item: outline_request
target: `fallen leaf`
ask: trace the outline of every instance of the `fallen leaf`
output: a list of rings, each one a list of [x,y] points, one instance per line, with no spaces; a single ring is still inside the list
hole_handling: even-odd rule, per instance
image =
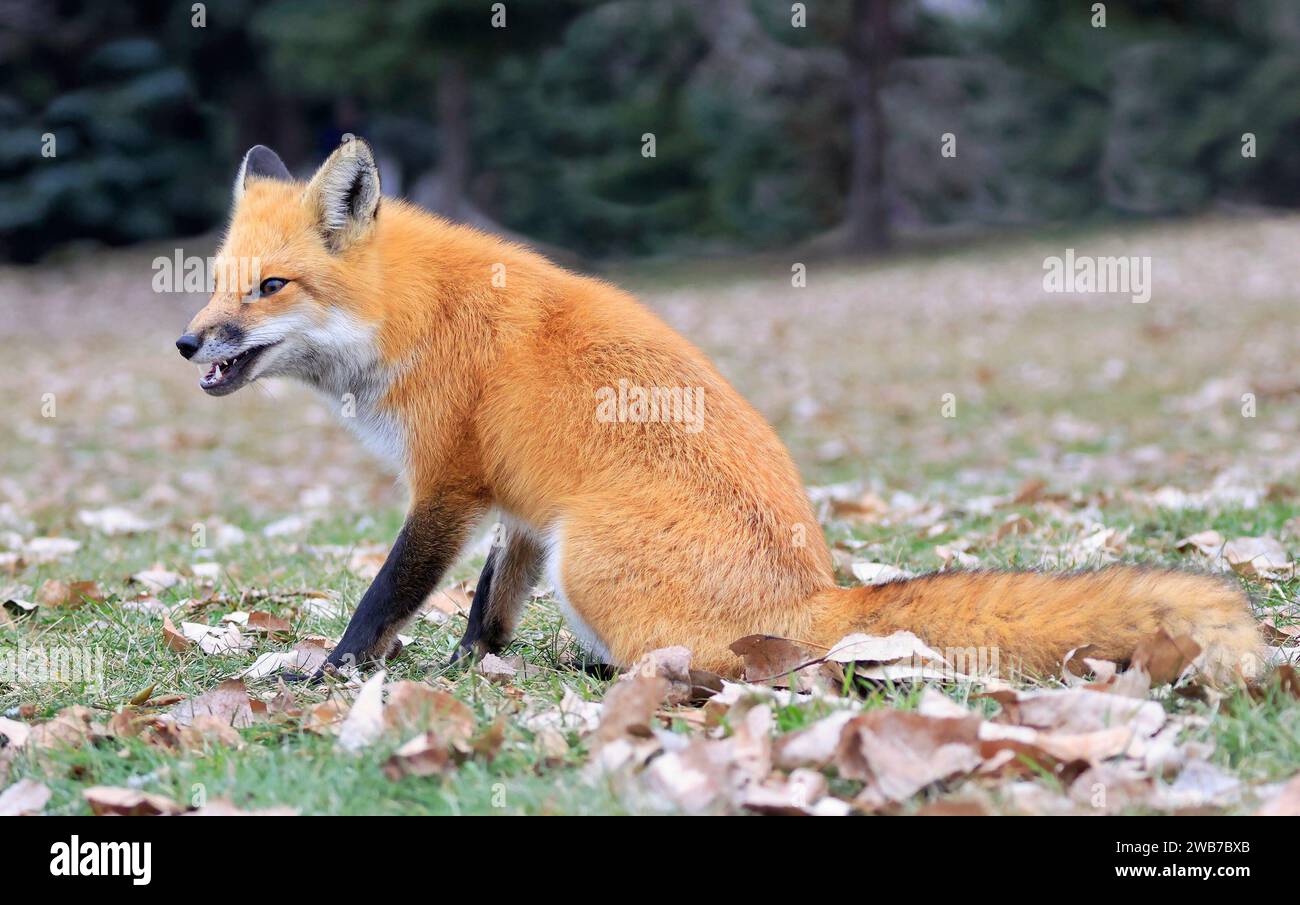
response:
[[[252,706],[245,684],[240,679],[228,679],[219,684],[216,688],[195,698],[184,701],[173,707],[170,713],[179,726],[190,726],[199,716],[210,716],[233,728],[246,728],[255,722]]]
[[[875,808],[889,802],[905,800],[933,783],[976,770],[983,761],[977,746],[980,719],[974,715],[964,718],[935,718],[882,707],[856,716],[844,726],[834,764],[842,777],[864,781],[866,785],[857,800],[865,806]]]
[[[477,663],[475,668],[477,672],[496,684],[509,684],[514,678],[517,670],[507,662],[495,654],[488,653]]]
[[[148,521],[121,507],[109,507],[98,510],[80,510],[77,514],[78,521],[84,525],[107,535],[136,534],[151,530],[156,527],[155,523]]]
[[[226,624],[215,626],[192,622],[182,622],[180,630],[184,637],[197,645],[205,654],[216,656],[235,654],[251,649],[254,645],[252,639],[244,638],[236,624]]]
[[[254,611],[248,615],[245,629],[251,633],[262,633],[273,636],[278,635],[288,635],[292,629],[291,625],[287,620],[264,611]]]
[[[39,605],[54,608],[78,608],[86,601],[103,602],[105,595],[97,581],[78,581],[66,583],[57,579],[47,579],[36,592],[36,601]]]
[[[913,573],[889,564],[869,562],[855,561],[851,567],[852,574],[862,583],[866,585],[877,585],[913,577]]]
[[[1265,578],[1288,577],[1294,572],[1289,555],[1276,538],[1265,537],[1245,537],[1230,539],[1223,547],[1223,558],[1235,572],[1242,575]]]
[[[141,584],[151,593],[156,594],[175,586],[182,581],[182,576],[176,572],[168,570],[159,565],[155,565],[149,569],[133,574],[130,580],[134,583]]]
[[[476,718],[471,707],[448,693],[421,682],[405,680],[389,684],[388,699],[382,714],[382,728],[406,735],[413,731],[434,732],[449,745],[462,745],[468,742],[476,728]]]
[[[787,777],[772,775],[762,782],[748,785],[740,801],[741,806],[756,813],[782,816],[845,816],[853,809],[848,803],[828,795],[829,789],[827,780],[821,773],[806,769],[796,769]]]
[[[881,637],[857,633],[846,636],[836,643],[826,655],[826,659],[842,663],[863,662],[890,663],[901,660],[908,660],[920,663],[924,661],[937,661],[943,665],[947,662],[941,654],[926,645],[913,633],[906,631],[898,631],[888,636]]]
[[[1001,541],[1007,537],[1028,534],[1033,530],[1033,524],[1028,519],[1018,515],[1010,515],[997,529],[995,533],[995,541]]]
[[[9,598],[4,601],[3,608],[3,612],[9,617],[14,620],[18,620],[29,616],[34,613],[38,606],[36,603],[17,598]]]
[[[32,726],[28,744],[37,748],[64,747],[77,748],[97,735],[102,734],[103,727],[94,721],[95,712],[82,705],[72,705],[62,709],[50,720]]]
[[[1257,816],[1300,816],[1300,774],[1297,774],[1282,788],[1278,794],[1256,811]],[[0,813],[4,812],[0,808]]]
[[[1214,530],[1206,530],[1185,537],[1177,541],[1175,547],[1180,550],[1193,549],[1206,556],[1216,557],[1221,553],[1225,540],[1219,532]]]
[[[550,728],[575,731],[584,734],[594,731],[600,723],[601,703],[585,700],[570,688],[565,687],[561,703],[556,706],[548,702],[543,706],[537,706],[538,700],[534,698],[526,698],[525,702],[530,706],[521,719],[521,725],[533,732],[538,732],[546,728]]]
[[[744,660],[744,677],[747,682],[783,683],[800,667],[815,659],[800,645],[787,639],[768,635],[749,635],[730,644],[730,650]]]
[[[41,813],[52,795],[51,790],[44,784],[30,778],[23,778],[0,793],[0,817],[37,815]]]
[[[1153,685],[1173,684],[1201,652],[1202,648],[1188,634],[1174,638],[1162,629],[1153,636],[1137,644],[1131,659],[1133,668],[1142,669],[1149,675]]]
[[[407,776],[416,776],[420,777],[442,775],[451,770],[455,764],[446,741],[433,732],[426,732],[411,739],[398,748],[385,762],[382,767],[384,774],[391,780],[395,781]]]
[[[162,628],[165,642],[169,649],[178,652],[183,652],[193,648],[193,642],[182,632],[176,628],[168,615],[164,615]]]
[[[328,658],[328,652],[318,644],[302,641],[289,651],[270,652],[260,655],[251,666],[240,674],[241,678],[262,679],[284,670],[311,676],[316,673]]]
[[[654,714],[666,696],[670,686],[668,680],[658,676],[648,676],[638,675],[629,680],[615,683],[609,689],[603,702],[600,722],[595,734],[596,745],[606,744],[626,735],[645,737],[651,735],[650,726]]]
[[[26,745],[31,735],[31,728],[28,724],[0,716],[0,739],[3,743],[0,748],[19,749]]]
[[[96,786],[84,789],[82,795],[95,815],[145,816],[172,815],[181,813],[184,809],[178,802],[161,795],[151,794],[128,788],[105,786]]]
[[[1170,810],[1186,808],[1227,806],[1237,802],[1243,789],[1240,780],[1206,761],[1193,761],[1184,768],[1170,785],[1157,787],[1151,799],[1156,807]]]
[[[386,672],[380,669],[362,685],[338,731],[338,746],[346,751],[356,752],[376,741],[384,730],[383,686]]]

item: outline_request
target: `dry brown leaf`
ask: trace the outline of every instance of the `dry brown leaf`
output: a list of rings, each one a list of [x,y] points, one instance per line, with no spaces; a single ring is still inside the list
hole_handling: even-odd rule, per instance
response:
[[[83,790],[83,796],[94,814],[99,815],[144,816],[173,815],[181,813],[184,809],[179,803],[165,796],[147,793],[128,788],[104,786],[95,786]]]
[[[291,625],[287,620],[264,611],[254,611],[249,614],[246,625],[246,630],[251,633],[262,633],[270,636],[287,635],[292,631]]]
[[[488,652],[475,666],[476,671],[495,684],[509,684],[515,678],[517,670],[511,664],[494,654]]]
[[[384,763],[382,769],[389,779],[395,781],[407,776],[416,776],[420,777],[442,775],[450,771],[454,765],[451,752],[445,740],[433,732],[425,732],[411,739],[398,748]]]
[[[0,716],[0,748],[16,750],[20,749],[26,745],[31,735],[32,727],[25,723]]]
[[[169,649],[178,652],[183,652],[193,648],[193,642],[175,627],[168,615],[164,615],[162,628],[165,642]]]
[[[1131,807],[1147,803],[1154,789],[1152,776],[1127,761],[1094,764],[1077,776],[1069,787],[1069,795],[1076,802],[1103,813],[1117,813]]]
[[[654,799],[688,812],[706,811],[722,804],[738,805],[743,800],[749,788],[767,778],[772,769],[771,732],[773,721],[771,708],[759,704],[747,711],[737,725],[735,734],[723,740],[695,736],[680,750],[667,751],[650,761],[641,775],[643,785]]]
[[[1264,537],[1245,537],[1230,539],[1223,547],[1223,558],[1237,574],[1268,579],[1289,576],[1294,572],[1289,555],[1276,538]]]
[[[1046,481],[1036,478],[1031,478],[1023,482],[1011,501],[1012,505],[1033,505],[1044,498],[1047,485]]]
[[[865,585],[876,585],[883,584],[912,577],[913,573],[890,564],[872,562],[856,561],[851,564],[851,572],[856,579]]]
[[[1164,725],[1166,718],[1164,709],[1159,702],[1137,699],[1122,695],[1102,693],[1086,688],[1069,688],[1028,691],[998,690],[981,696],[996,699],[1002,706],[1006,720],[1014,724],[1067,733],[1093,732],[1118,726],[1130,726],[1137,737],[1150,737]]]
[[[866,784],[858,799],[859,804],[873,809],[890,802],[901,801],[934,783],[971,772],[984,763],[978,748],[979,717],[935,718],[897,710],[881,708],[856,716],[844,726],[834,762],[841,776],[862,781]]]
[[[806,769],[795,769],[787,778],[775,773],[762,782],[749,785],[744,791],[740,803],[745,809],[763,814],[786,816],[845,816],[853,809],[847,802],[828,796],[828,782],[820,772]]]
[[[214,689],[196,698],[184,701],[172,708],[170,714],[179,726],[191,726],[200,716],[209,716],[226,725],[235,728],[246,728],[256,721],[245,683],[238,679],[230,679],[222,682]]]
[[[105,727],[95,722],[95,712],[81,705],[71,705],[58,712],[51,720],[32,726],[28,744],[38,748],[61,747],[78,747],[97,736],[105,735]]]
[[[78,581],[66,583],[57,579],[47,579],[36,592],[36,601],[39,605],[51,608],[65,608],[74,609],[80,607],[88,600],[94,602],[102,602],[106,596],[97,581]]]
[[[1201,652],[1202,648],[1188,634],[1174,638],[1162,629],[1138,644],[1131,659],[1133,668],[1141,669],[1148,674],[1153,685],[1173,684]]]
[[[942,665],[947,662],[941,654],[926,645],[913,633],[906,631],[898,631],[888,636],[874,636],[858,633],[848,635],[838,641],[826,655],[826,659],[843,663],[858,662],[881,663],[891,663],[901,660],[913,661],[919,664],[925,661],[936,661]]]
[[[995,541],[1001,541],[1007,537],[1027,534],[1033,531],[1033,524],[1027,518],[1017,515],[1011,515],[998,527],[995,533]]]
[[[24,778],[0,792],[0,817],[37,815],[41,813],[51,797],[51,790],[44,784],[30,778]]]
[[[834,498],[830,499],[831,513],[838,518],[849,518],[857,520],[873,522],[878,521],[889,512],[889,507],[886,501],[874,493],[868,492],[854,499]]]
[[[468,705],[451,695],[424,683],[406,680],[389,684],[388,699],[382,715],[383,728],[404,735],[425,731],[434,733],[448,745],[464,745],[472,737],[476,727],[476,718],[472,709]]]
[[[978,736],[982,744],[979,749],[986,759],[991,759],[999,750],[1012,750],[1019,756],[1026,756],[1038,762],[1035,752],[1041,752],[1052,760],[1063,763],[1082,761],[1092,764],[1125,754],[1135,734],[1129,727],[1121,726],[1080,733],[1063,733],[1043,731],[1028,727],[985,722],[979,728]]]
[[[239,675],[243,678],[262,679],[284,670],[311,676],[317,672],[328,658],[328,653],[321,645],[307,641],[301,641],[289,651],[268,652],[259,656],[251,666]]]
[[[835,758],[844,726],[857,715],[854,711],[842,710],[823,718],[800,730],[782,735],[775,740],[773,755],[776,766],[784,770],[791,770],[801,767],[820,769],[831,765]]]
[[[730,644],[730,650],[744,660],[744,680],[784,687],[797,669],[815,659],[800,645],[788,639],[767,635],[749,635]]]
[[[379,670],[361,686],[346,716],[338,728],[338,746],[346,751],[357,752],[377,740],[384,731],[383,687],[386,674],[385,670]]]
[[[988,816],[992,813],[984,802],[975,799],[955,798],[947,798],[924,805],[915,812],[915,816]]]
[[[629,735],[645,738],[651,735],[651,724],[654,714],[669,691],[670,685],[668,680],[658,676],[637,675],[630,679],[613,684],[604,698],[599,725],[595,734],[596,745],[604,745]]]
[[[1299,773],[1285,784],[1278,794],[1256,811],[1257,816],[1300,816],[1300,774]]]
[[[145,589],[151,593],[156,594],[175,586],[183,580],[182,576],[178,573],[167,569],[160,564],[156,564],[149,569],[133,574],[130,579],[131,582],[143,585]]]
[[[1218,531],[1205,530],[1176,541],[1176,549],[1182,550],[1193,549],[1204,555],[1214,557],[1218,556],[1222,550],[1225,540]]]
[[[304,730],[321,734],[329,734],[336,733],[343,722],[350,708],[348,702],[338,697],[333,697],[312,707],[307,713],[303,722]]]

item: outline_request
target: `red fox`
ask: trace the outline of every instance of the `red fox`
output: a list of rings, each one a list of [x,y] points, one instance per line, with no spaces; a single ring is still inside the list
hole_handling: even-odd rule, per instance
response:
[[[217,261],[257,260],[257,282],[220,287],[175,344],[186,359],[208,366],[199,384],[208,395],[224,396],[264,376],[293,376],[318,389],[369,447],[401,470],[410,491],[408,518],[326,666],[381,660],[461,550],[476,523],[495,507],[505,530],[486,560],[456,657],[500,651],[510,640],[529,589],[545,576],[575,634],[599,660],[624,667],[654,648],[681,645],[694,651],[693,666],[731,676],[741,668],[729,645],[748,634],[778,635],[827,649],[848,633],[912,630],[933,648],[994,649],[1001,664],[1050,675],[1070,649],[1091,643],[1093,656],[1123,662],[1155,631],[1193,635],[1228,677],[1250,668],[1261,640],[1246,597],[1233,580],[1139,567],[1064,574],[953,572],[865,587],[837,587],[832,561],[794,464],[772,429],[696,348],[626,293],[602,281],[567,271],[526,249],[381,195],[378,169],[368,144],[351,139],[334,152],[307,183],[295,181],[277,155],[261,145],[248,150],[235,180],[232,216]]]

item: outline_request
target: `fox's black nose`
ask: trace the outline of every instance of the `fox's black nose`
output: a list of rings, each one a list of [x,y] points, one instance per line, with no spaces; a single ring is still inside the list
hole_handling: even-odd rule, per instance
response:
[[[182,356],[187,360],[193,357],[200,347],[200,343],[197,337],[192,334],[184,334],[176,342],[176,346]]]

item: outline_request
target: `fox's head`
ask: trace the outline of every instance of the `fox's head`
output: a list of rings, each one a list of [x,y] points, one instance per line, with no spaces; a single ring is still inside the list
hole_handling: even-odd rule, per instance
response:
[[[199,386],[210,395],[223,396],[262,376],[295,376],[323,386],[341,369],[363,367],[373,355],[373,338],[356,308],[358,298],[365,295],[370,248],[381,198],[379,175],[371,148],[361,140],[351,139],[340,146],[306,184],[294,180],[277,154],[260,144],[247,151],[235,180],[230,225],[216,259],[216,290],[175,345],[187,360],[208,365]]]

